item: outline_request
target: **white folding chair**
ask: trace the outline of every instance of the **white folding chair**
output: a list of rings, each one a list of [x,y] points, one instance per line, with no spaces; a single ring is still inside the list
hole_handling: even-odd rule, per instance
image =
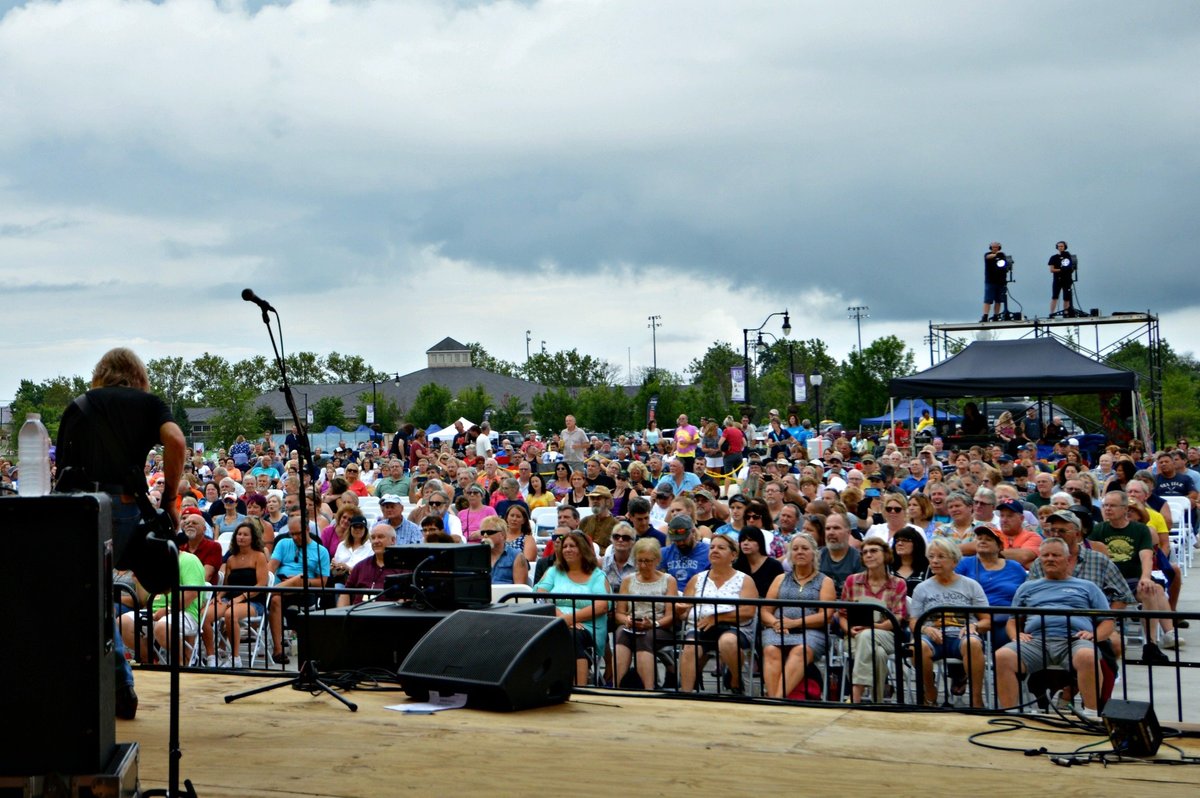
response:
[[[525,582],[520,584],[491,584],[491,595],[493,603],[499,603],[500,599],[509,594],[519,593],[524,594],[532,594],[532,588]],[[515,602],[524,600],[520,598],[511,598],[510,601]]]
[[[1191,566],[1194,551],[1195,533],[1192,516],[1191,502],[1188,497],[1169,497],[1163,497],[1170,509],[1172,520],[1170,531],[1170,537],[1172,557],[1179,569],[1181,576],[1186,577]]]

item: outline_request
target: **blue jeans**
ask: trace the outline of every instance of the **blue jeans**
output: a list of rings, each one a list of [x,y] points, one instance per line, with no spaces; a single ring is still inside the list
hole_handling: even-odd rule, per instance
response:
[[[109,494],[112,505],[112,542],[115,549],[118,540],[125,540],[130,536],[140,520],[140,512],[136,504],[123,502],[119,494]],[[134,680],[132,670],[125,656],[125,648],[117,621],[121,612],[121,607],[114,605],[114,649],[117,686],[133,686]]]

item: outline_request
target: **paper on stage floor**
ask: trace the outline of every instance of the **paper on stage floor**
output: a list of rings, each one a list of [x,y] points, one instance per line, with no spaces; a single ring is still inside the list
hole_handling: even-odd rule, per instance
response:
[[[414,702],[385,706],[385,709],[397,711],[407,714],[429,714],[445,710],[463,708],[467,700],[467,695],[456,693],[443,695],[435,691],[430,693],[430,701],[422,702]]]

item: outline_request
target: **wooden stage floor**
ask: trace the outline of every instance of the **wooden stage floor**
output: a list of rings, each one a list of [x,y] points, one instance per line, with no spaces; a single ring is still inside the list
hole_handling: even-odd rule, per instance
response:
[[[1031,795],[1079,796],[1188,794],[1200,785],[1200,767],[1131,764],[1063,768],[1041,758],[983,749],[967,742],[967,735],[986,729],[986,719],[946,713],[901,713],[728,704],[613,694],[577,696],[565,705],[505,714],[463,709],[422,716],[406,716],[382,707],[406,700],[402,693],[353,692],[359,711],[351,714],[338,701],[285,688],[226,705],[224,695],[267,683],[258,678],[183,675],[181,774],[195,784],[199,798],[264,796],[291,798],[295,796],[472,795],[708,795],[795,794],[907,795],[982,794],[1003,788]],[[168,678],[165,672],[136,674],[141,704],[137,720],[117,723],[117,740],[141,745],[140,774],[143,789],[167,785]],[[999,745],[1072,749],[1093,739],[1022,732],[986,738]],[[1200,756],[1200,739],[1180,743],[1191,756]],[[1176,756],[1164,747],[1161,758]]]

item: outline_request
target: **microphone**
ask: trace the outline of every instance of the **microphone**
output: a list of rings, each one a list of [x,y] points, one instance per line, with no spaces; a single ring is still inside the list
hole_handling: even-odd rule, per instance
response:
[[[276,312],[269,302],[257,296],[253,290],[249,288],[245,288],[241,293],[241,298],[245,301],[251,302],[259,306],[264,315],[269,312]]]

